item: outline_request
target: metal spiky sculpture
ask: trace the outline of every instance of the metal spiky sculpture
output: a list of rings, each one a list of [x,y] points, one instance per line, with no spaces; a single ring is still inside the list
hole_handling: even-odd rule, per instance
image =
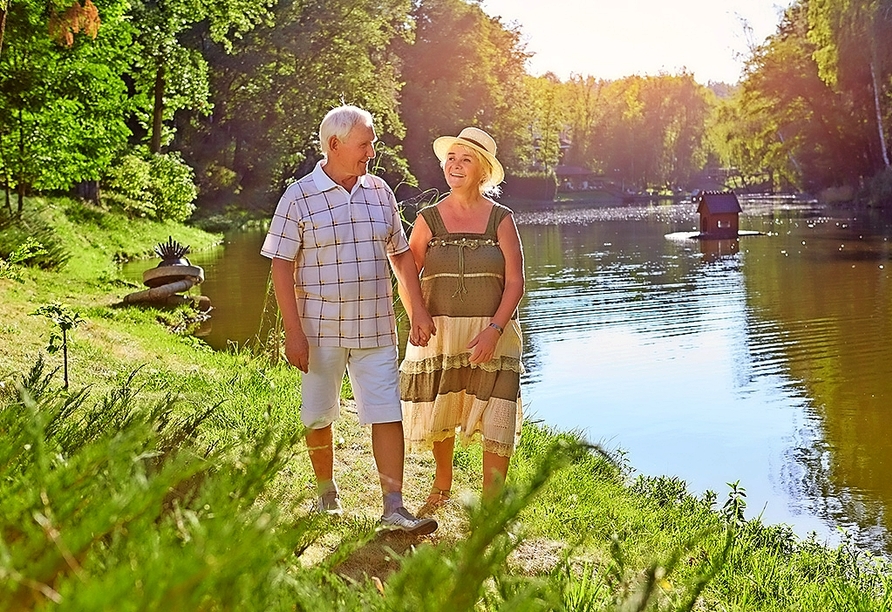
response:
[[[158,267],[181,265],[191,265],[190,261],[184,256],[190,252],[190,245],[183,246],[169,236],[167,243],[160,243],[154,247],[154,251],[162,260]]]

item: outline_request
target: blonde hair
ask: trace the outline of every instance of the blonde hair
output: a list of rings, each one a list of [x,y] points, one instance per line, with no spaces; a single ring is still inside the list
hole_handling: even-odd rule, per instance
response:
[[[478,163],[481,169],[482,179],[479,186],[481,195],[492,197],[497,197],[501,194],[501,190],[499,186],[493,182],[494,168],[488,159],[481,153],[473,147],[464,145],[460,143],[456,143],[452,146],[459,146],[470,153]],[[440,163],[441,168],[445,168],[446,159]]]

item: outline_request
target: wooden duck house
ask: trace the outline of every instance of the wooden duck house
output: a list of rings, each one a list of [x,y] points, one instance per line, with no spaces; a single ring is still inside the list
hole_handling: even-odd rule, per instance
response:
[[[739,214],[742,210],[736,195],[732,192],[707,191],[697,195],[691,200],[698,205],[697,210],[700,217],[700,238],[717,239],[737,238],[739,230]]]

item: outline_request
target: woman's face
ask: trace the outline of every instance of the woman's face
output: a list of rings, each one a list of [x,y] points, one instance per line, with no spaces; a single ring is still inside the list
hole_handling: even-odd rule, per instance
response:
[[[448,151],[443,167],[445,180],[451,189],[460,188],[467,188],[471,186],[480,187],[483,177],[483,170],[481,162],[476,154],[472,153],[468,147],[455,143]]]

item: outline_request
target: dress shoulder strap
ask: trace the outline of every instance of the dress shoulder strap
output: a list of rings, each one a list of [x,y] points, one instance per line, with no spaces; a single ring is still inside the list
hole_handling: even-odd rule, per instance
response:
[[[433,238],[435,237],[447,234],[446,228],[438,209],[435,204],[419,210],[418,214],[424,218],[430,230]]]
[[[493,239],[497,239],[497,231],[500,224],[504,218],[514,213],[512,210],[504,206],[497,203],[494,203],[490,213],[489,221],[486,230],[486,235]]]

